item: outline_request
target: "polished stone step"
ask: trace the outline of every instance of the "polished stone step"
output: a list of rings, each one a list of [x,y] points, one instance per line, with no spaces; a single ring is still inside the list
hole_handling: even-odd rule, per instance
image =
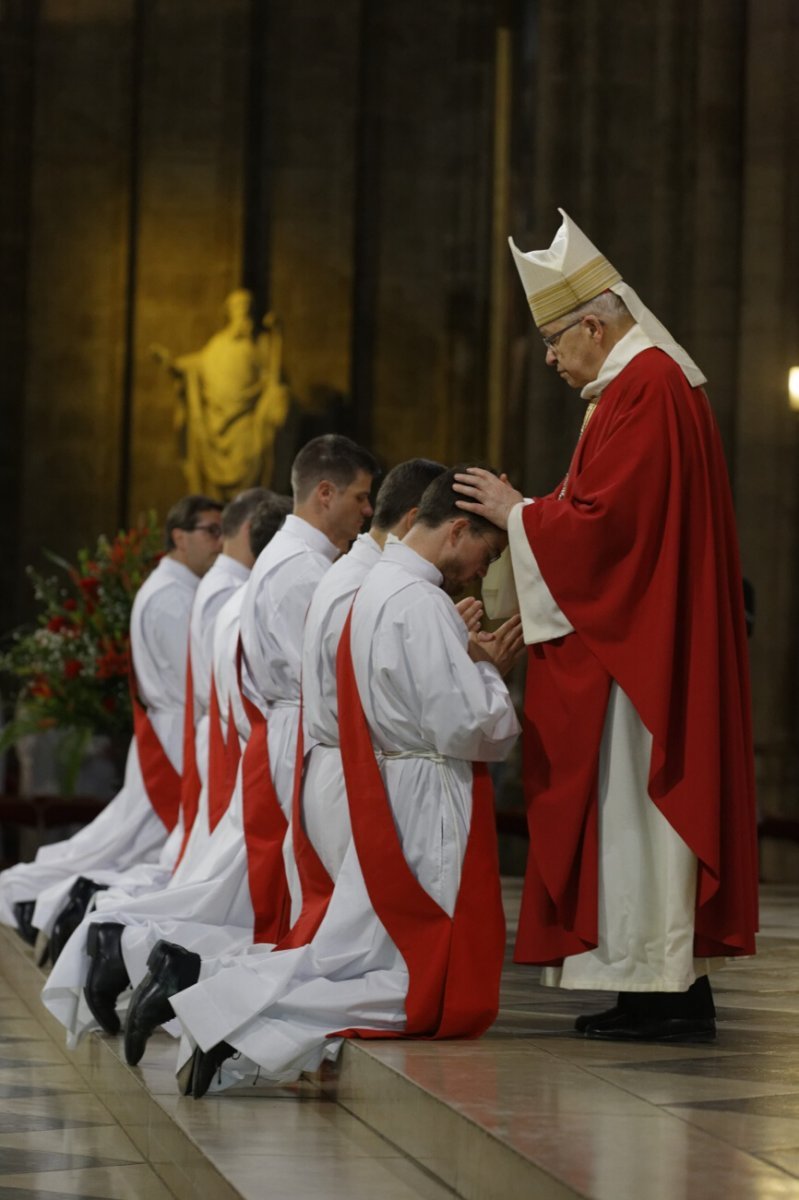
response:
[[[601,1005],[602,997],[543,989],[534,970],[506,963],[500,1016],[490,1034],[476,1042],[354,1041],[344,1046],[336,1079],[195,1101],[177,1096],[174,1075],[176,1043],[164,1033],[153,1038],[139,1070],[123,1063],[121,1040],[92,1035],[73,1052],[64,1051],[63,1031],[38,1001],[42,978],[27,947],[10,931],[0,933],[0,1141],[11,1167],[32,1162],[36,1146],[70,1153],[63,1117],[75,1116],[75,1162],[100,1137],[126,1161],[89,1168],[85,1195],[222,1200],[447,1200],[548,1200],[575,1197],[599,1200],[743,1200],[799,1197],[799,1047],[794,1039],[799,1011],[799,888],[764,887],[759,956],[729,965],[713,975],[719,1018],[719,1041],[709,1046],[614,1045],[575,1037],[572,1026],[576,1013]],[[77,1179],[44,1169],[35,1181],[43,1194],[84,1195]],[[34,1123],[20,1148],[2,1126],[24,1118]],[[0,1186],[31,1187],[33,1176],[0,1173]],[[518,884],[505,887],[511,935],[518,902]],[[148,1184],[103,1182],[109,1173]],[[58,1134],[40,1131],[50,1118]]]

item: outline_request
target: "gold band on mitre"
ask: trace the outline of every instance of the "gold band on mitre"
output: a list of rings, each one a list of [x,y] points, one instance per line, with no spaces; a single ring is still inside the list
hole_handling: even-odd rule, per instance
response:
[[[541,327],[569,313],[621,281],[621,275],[603,255],[598,255],[558,282],[532,294],[527,297],[536,326]]]

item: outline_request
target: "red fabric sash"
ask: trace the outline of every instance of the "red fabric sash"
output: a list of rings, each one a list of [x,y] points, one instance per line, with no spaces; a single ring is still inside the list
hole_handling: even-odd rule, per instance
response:
[[[147,711],[138,694],[133,661],[131,652],[131,664],[129,676],[129,683],[134,724],[134,733],[143,783],[150,803],[167,830],[171,832],[177,822],[181,800],[181,776],[171,763],[150,721]]]
[[[194,721],[194,697],[190,639],[187,651],[183,738],[183,770],[181,784],[180,805],[183,816],[183,838],[179,854],[175,863],[175,870],[183,857],[198,810],[201,785],[196,756],[196,733]]]
[[[225,782],[226,795],[225,812],[229,805],[235,786],[238,769],[242,754],[238,731],[235,720],[233,702],[229,699],[228,710],[228,733],[225,748],[226,777]]]
[[[217,691],[212,670],[209,705],[209,741],[207,794],[208,798],[208,815],[209,831],[213,831],[229,804],[233,783],[230,779],[229,747],[230,737],[226,740],[223,732]]]
[[[275,791],[269,758],[267,719],[256,705],[249,700],[241,686],[241,665],[242,649],[240,641],[237,653],[237,672],[243,703],[252,729],[242,760],[243,823],[247,853],[249,886],[254,915],[253,943],[277,943],[289,929],[290,901],[282,850],[283,842],[288,825]]]
[[[292,804],[292,843],[302,891],[302,908],[298,919],[276,949],[288,949],[302,946],[310,942],[317,930],[327,910],[334,884],[305,830],[302,817],[302,786],[304,762],[304,739],[302,706],[301,704],[297,743]]]
[[[340,1032],[342,1036],[375,1037],[477,1037],[491,1025],[498,1011],[500,980],[505,941],[505,927],[500,888],[492,785],[484,764],[473,764],[473,808],[454,915],[451,919],[417,881],[406,860],[375,755],[355,679],[350,646],[351,612],[344,626],[337,658],[338,704],[341,748],[354,840],[367,889],[374,910],[402,954],[409,971],[405,1029],[402,1033],[353,1029]]]

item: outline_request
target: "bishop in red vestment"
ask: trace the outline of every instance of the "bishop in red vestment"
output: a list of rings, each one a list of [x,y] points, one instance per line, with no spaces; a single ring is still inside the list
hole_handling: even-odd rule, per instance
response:
[[[516,950],[517,961],[542,964],[546,984],[619,992],[609,1010],[577,1018],[578,1032],[611,1040],[703,1041],[715,1038],[714,1006],[707,975],[712,959],[753,953],[757,916],[757,860],[748,669],[741,579],[731,495],[718,431],[697,366],[567,215],[548,251],[514,254],[546,351],[546,362],[590,403],[566,478],[552,494],[531,502],[486,472],[472,471],[458,482],[462,506],[507,526],[514,579],[529,650],[525,719],[525,779],[530,849]]]

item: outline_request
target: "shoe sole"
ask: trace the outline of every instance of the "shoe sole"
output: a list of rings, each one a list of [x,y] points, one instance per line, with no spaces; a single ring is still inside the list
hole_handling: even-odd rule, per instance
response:
[[[599,1040],[621,1044],[647,1043],[652,1044],[709,1044],[715,1042],[717,1037],[716,1033],[696,1034],[678,1034],[655,1037],[616,1037],[611,1030],[605,1031],[598,1029],[584,1031],[582,1036],[595,1040]]]

